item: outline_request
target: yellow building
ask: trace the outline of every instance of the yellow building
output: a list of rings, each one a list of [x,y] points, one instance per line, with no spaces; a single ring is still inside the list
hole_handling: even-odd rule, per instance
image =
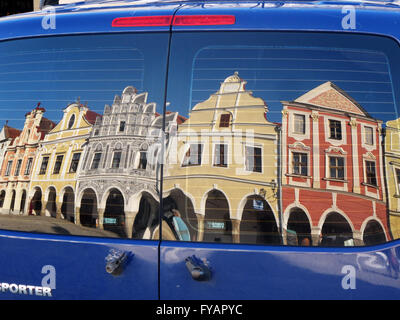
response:
[[[167,163],[165,167],[163,191],[164,203],[164,211],[168,211],[168,205],[178,210],[182,218],[186,222],[192,241],[251,243],[275,243],[280,241],[278,230],[280,223],[277,197],[278,149],[278,125],[268,121],[266,116],[268,109],[265,102],[260,98],[253,97],[252,92],[245,89],[246,82],[236,74],[227,77],[218,90],[205,101],[195,105],[186,121],[178,127],[178,133],[170,142],[167,154]]]
[[[29,214],[49,216],[66,219],[72,222],[75,220],[74,207],[77,173],[79,167],[84,145],[99,114],[95,113],[79,103],[72,103],[63,110],[64,114],[62,119],[44,138],[40,145],[38,154],[33,169],[29,190],[29,199],[30,203]]]
[[[385,146],[385,156],[386,178],[388,193],[389,226],[394,239],[400,238],[400,118],[386,123]]]

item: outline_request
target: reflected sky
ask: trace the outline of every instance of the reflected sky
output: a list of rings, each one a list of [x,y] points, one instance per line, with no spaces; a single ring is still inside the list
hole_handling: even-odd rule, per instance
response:
[[[162,49],[163,39],[168,39],[164,36],[154,35],[155,44],[150,41],[146,41],[143,35],[137,36],[133,39],[128,35],[106,36],[79,36],[33,39],[5,42],[0,45],[0,125],[9,119],[9,125],[18,128],[23,128],[25,113],[34,109],[39,101],[46,110],[45,117],[57,122],[62,119],[62,111],[69,104],[78,100],[83,104],[87,104],[91,110],[103,114],[104,104],[112,104],[115,94],[120,95],[125,87],[130,85],[136,87],[140,93],[146,89],[150,92],[148,102],[156,102],[159,106],[163,97],[163,93],[157,85],[165,83],[159,79],[146,79],[144,74],[145,68],[152,70],[156,68],[158,77],[162,76],[165,65],[165,54]],[[156,43],[159,50],[155,50]]]
[[[274,122],[281,122],[282,101],[291,101],[327,81],[331,81],[345,91],[375,118],[388,120],[396,117],[389,66],[386,57],[383,53],[363,50],[352,50],[320,48],[243,47],[212,47],[201,50],[198,54],[194,63],[192,79],[192,89],[191,106],[206,99],[219,88],[221,82],[228,76],[237,71],[242,79],[247,81],[246,89],[252,91],[254,96],[263,98],[269,108],[269,119]]]
[[[360,49],[326,46],[324,37],[313,39],[313,46],[282,45],[283,40],[267,36],[260,38],[255,34],[230,40],[212,40],[187,34],[173,39],[168,99],[170,110],[187,117],[194,105],[205,100],[219,89],[221,82],[236,71],[247,83],[246,89],[252,91],[254,96],[263,98],[269,107],[268,120],[281,123],[282,101],[291,101],[327,81],[331,81],[351,96],[373,117],[386,121],[398,118],[392,84],[394,81],[388,58],[383,51],[362,48],[360,40]],[[159,114],[164,100],[164,91],[168,34],[155,33],[150,36],[146,34],[53,37],[12,41],[0,43],[0,126],[9,120],[9,125],[18,128],[22,128],[25,114],[35,108],[39,101],[46,110],[45,117],[57,122],[62,118],[62,110],[69,104],[78,100],[102,115],[105,104],[112,104],[115,95],[120,94],[126,86],[134,86],[141,92],[149,92],[148,102],[156,102]],[[267,45],[269,38],[278,41],[276,45]],[[248,41],[248,45],[234,44]],[[188,40],[195,45],[187,47]],[[297,37],[288,38],[288,43]],[[321,38],[321,47],[316,46]],[[220,41],[220,45],[209,44]],[[182,44],[186,46],[183,51]]]

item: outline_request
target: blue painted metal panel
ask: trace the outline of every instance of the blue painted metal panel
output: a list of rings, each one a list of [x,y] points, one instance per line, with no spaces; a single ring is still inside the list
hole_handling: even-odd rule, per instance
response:
[[[141,299],[152,300],[158,297],[158,241],[139,241],[106,239],[82,237],[39,235],[6,231],[0,231],[0,266],[1,274],[0,283],[23,285],[42,286],[42,281],[47,273],[42,273],[43,266],[49,265],[55,267],[55,287],[52,291],[52,297],[31,294],[15,293],[0,288],[0,299]],[[127,252],[129,256],[123,271],[120,275],[112,275],[106,272],[106,258],[111,249]]]
[[[28,14],[24,14],[5,17],[0,19],[0,40],[45,36],[102,33],[132,32],[133,31],[141,32],[150,31],[169,31],[170,26],[160,27],[128,27],[120,28],[112,27],[112,22],[115,18],[122,17],[130,17],[154,15],[172,15],[175,11],[178,5],[167,5],[160,7],[146,7],[140,6],[128,8],[118,8],[110,10],[96,8],[91,10],[86,10],[59,8],[48,7],[40,11]],[[52,25],[54,20],[54,27],[47,27]]]
[[[277,247],[242,245],[224,245],[218,244],[163,242],[161,250],[161,269],[160,299],[215,299],[219,300],[228,299],[238,300],[259,299],[400,299],[400,240],[389,244],[375,247],[355,248],[321,248]],[[207,261],[212,273],[211,280],[207,281],[196,281],[192,279],[185,265],[185,259],[193,254],[199,259]]]
[[[400,38],[400,7],[396,6],[392,7],[370,6],[360,5],[356,3],[340,2],[326,3],[274,2],[240,3],[228,3],[216,4],[211,2],[206,4],[186,5],[179,9],[176,15],[221,14],[227,15],[231,14],[236,17],[236,22],[234,25],[222,26],[179,26],[173,27],[173,31],[192,30],[265,30],[310,31],[345,32],[379,34]],[[345,6],[349,6],[355,10],[355,28],[348,28],[344,29],[342,23],[343,19],[348,13]]]

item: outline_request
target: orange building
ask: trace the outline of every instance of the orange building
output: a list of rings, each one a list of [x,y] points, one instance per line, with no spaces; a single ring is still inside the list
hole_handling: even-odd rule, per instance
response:
[[[26,212],[28,189],[31,173],[36,156],[39,143],[47,132],[54,128],[55,123],[43,116],[45,109],[38,106],[33,110],[25,115],[25,123],[22,131],[12,142],[7,148],[4,157],[0,173],[0,197],[2,205],[0,209],[0,213],[13,213],[18,214]]]

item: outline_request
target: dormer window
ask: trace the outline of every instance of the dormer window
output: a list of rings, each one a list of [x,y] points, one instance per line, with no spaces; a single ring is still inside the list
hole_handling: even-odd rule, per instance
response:
[[[73,127],[75,120],[75,115],[73,114],[70,118],[68,124],[68,129],[71,129]]]
[[[230,123],[230,114],[221,114],[220,118],[219,127],[221,128],[225,127],[229,127]]]

